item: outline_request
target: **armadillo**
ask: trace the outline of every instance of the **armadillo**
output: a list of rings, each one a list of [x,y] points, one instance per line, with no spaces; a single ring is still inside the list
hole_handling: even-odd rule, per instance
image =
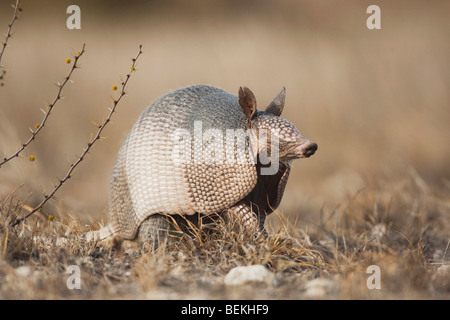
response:
[[[317,149],[317,144],[302,136],[293,124],[280,116],[285,103],[285,87],[263,111],[258,110],[254,94],[246,87],[239,88],[238,97],[214,86],[196,85],[175,90],[159,98],[143,111],[121,146],[111,175],[109,208],[111,223],[93,236],[97,239],[112,235],[117,239],[147,239],[159,237],[161,229],[170,226],[163,221],[167,215],[178,216],[208,215],[216,212],[242,223],[249,232],[263,231],[266,215],[272,213],[280,204],[294,159],[311,157]],[[263,152],[266,156],[265,164],[260,158]],[[263,174],[264,168],[269,173]]]

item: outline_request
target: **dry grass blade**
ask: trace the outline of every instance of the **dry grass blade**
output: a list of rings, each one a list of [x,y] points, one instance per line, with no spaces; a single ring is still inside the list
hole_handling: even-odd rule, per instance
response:
[[[219,215],[199,217],[197,224],[183,216],[174,216],[166,215],[173,229],[176,233],[171,244],[171,249],[164,248],[163,251],[179,254],[202,270],[212,266],[227,273],[233,267],[245,265],[262,264],[274,272],[297,272],[301,270],[320,268],[323,264],[323,259],[319,252],[308,247],[305,240],[301,243],[290,236],[290,231],[282,227],[277,233],[267,235],[262,233],[255,235],[249,235],[243,232],[242,226],[234,221],[225,219]],[[214,223],[205,223],[204,219],[214,221]]]

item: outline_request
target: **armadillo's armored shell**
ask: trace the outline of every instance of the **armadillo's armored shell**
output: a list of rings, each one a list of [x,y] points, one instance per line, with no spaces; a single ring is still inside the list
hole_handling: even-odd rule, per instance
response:
[[[211,152],[215,153],[215,160],[224,160],[224,154],[211,147],[213,144],[201,139],[208,140],[204,135],[212,130],[216,138],[219,131],[225,137],[227,129],[235,129],[235,133],[244,133],[247,121],[236,97],[220,89],[208,86],[194,86],[174,91],[158,99],[143,112],[122,145],[111,178],[110,203],[110,212],[112,223],[112,230],[125,239],[133,239],[141,223],[149,216],[156,213],[177,214],[211,213],[224,210],[244,198],[255,187],[257,180],[256,166],[250,161],[218,161],[211,163]],[[180,142],[174,139],[176,130],[189,134],[192,141],[186,140],[192,148],[191,161],[174,161],[174,153]],[[238,151],[237,158],[249,157],[248,152]],[[225,153],[225,138],[223,148]]]

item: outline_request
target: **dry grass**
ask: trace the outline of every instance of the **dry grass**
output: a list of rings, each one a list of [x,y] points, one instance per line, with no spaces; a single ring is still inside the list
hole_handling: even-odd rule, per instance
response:
[[[111,299],[118,298],[183,299],[301,299],[305,298],[382,299],[449,299],[450,295],[448,237],[450,208],[449,192],[435,192],[414,177],[392,184],[386,181],[380,184],[369,184],[328,213],[322,210],[320,219],[306,231],[291,224],[278,213],[277,218],[285,226],[270,231],[268,237],[245,236],[237,226],[219,221],[212,232],[209,228],[196,229],[163,245],[155,251],[133,242],[125,242],[118,248],[106,248],[78,240],[79,236],[91,228],[65,213],[51,221],[42,216],[32,217],[24,224],[1,234],[0,297],[4,299],[77,298]],[[270,283],[251,283],[236,287],[224,285],[224,276],[235,266],[262,264],[275,275]],[[69,275],[65,273],[69,265],[77,265],[81,268],[82,290],[70,290],[64,285]],[[371,265],[379,265],[381,272],[381,290],[368,290],[366,268]],[[1,201],[2,227],[10,214],[16,214],[22,205],[10,197]],[[308,283],[317,278],[328,281],[323,293],[311,293]]]

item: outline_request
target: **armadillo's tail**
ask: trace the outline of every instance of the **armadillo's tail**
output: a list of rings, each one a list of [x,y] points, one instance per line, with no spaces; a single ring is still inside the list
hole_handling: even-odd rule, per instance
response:
[[[118,233],[114,231],[111,225],[107,225],[97,230],[88,232],[81,238],[87,242],[98,242],[104,244],[111,244],[111,245],[115,244],[120,240],[118,236]]]

